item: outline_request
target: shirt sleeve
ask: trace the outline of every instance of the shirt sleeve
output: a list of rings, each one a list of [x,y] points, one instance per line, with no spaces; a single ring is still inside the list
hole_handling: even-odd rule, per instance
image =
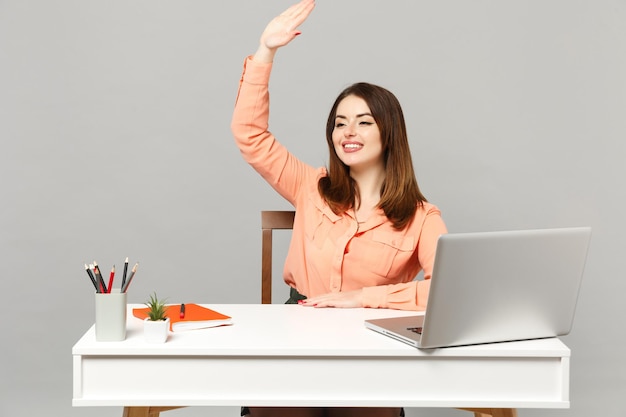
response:
[[[305,164],[293,155],[270,133],[268,124],[270,103],[268,88],[272,64],[256,62],[249,56],[245,61],[232,120],[231,127],[236,143],[244,159],[277,191],[292,204],[296,206],[297,195],[306,176],[316,176],[314,168]]]
[[[421,226],[420,237],[417,248],[417,256],[424,273],[424,279],[405,283],[368,287],[363,288],[364,307],[422,311],[426,309],[428,298],[437,242],[440,235],[448,232],[438,209],[434,208],[427,213]]]

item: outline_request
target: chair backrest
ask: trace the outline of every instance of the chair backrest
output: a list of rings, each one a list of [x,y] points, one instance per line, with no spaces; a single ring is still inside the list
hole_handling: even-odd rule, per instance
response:
[[[261,302],[264,304],[271,304],[272,292],[272,234],[273,230],[282,229],[293,229],[295,211],[261,211],[261,217],[262,239],[262,269],[261,276],[262,280],[261,285]]]

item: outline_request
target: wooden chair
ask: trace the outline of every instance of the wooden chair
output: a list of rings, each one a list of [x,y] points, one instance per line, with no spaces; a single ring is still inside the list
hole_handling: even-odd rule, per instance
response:
[[[293,229],[295,211],[261,211],[261,218],[262,239],[261,292],[261,300],[262,304],[271,304],[272,294],[272,244],[273,230],[280,230]]]

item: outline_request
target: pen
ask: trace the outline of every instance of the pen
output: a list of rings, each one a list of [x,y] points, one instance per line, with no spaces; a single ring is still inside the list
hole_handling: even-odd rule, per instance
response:
[[[180,306],[180,319],[184,319],[185,315],[185,305],[183,302]]]
[[[128,257],[126,257],[124,265],[123,275],[122,279],[121,288],[123,289],[125,285],[126,281],[128,265]]]
[[[126,282],[124,287],[122,288],[121,292],[126,292],[136,272],[138,265],[138,263],[136,263],[133,267],[130,274],[128,281]]]
[[[105,283],[101,273],[100,274],[100,269],[98,266],[98,262],[94,261],[93,262],[93,272],[95,273],[99,283],[100,283],[100,288],[103,293],[107,292],[107,287]]]
[[[94,276],[92,272],[87,264],[85,264],[85,269],[91,281],[95,288],[96,292],[99,292],[99,289]]]
[[[115,266],[113,266],[111,271],[110,274],[108,286],[108,293],[111,293],[112,288],[114,279],[115,271]]]

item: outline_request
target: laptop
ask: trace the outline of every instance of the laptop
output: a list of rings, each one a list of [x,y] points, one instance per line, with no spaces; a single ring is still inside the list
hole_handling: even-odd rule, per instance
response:
[[[438,241],[427,308],[424,315],[366,320],[365,327],[418,348],[434,348],[553,337],[568,334],[571,330],[591,233],[591,227],[469,233],[442,235]]]

